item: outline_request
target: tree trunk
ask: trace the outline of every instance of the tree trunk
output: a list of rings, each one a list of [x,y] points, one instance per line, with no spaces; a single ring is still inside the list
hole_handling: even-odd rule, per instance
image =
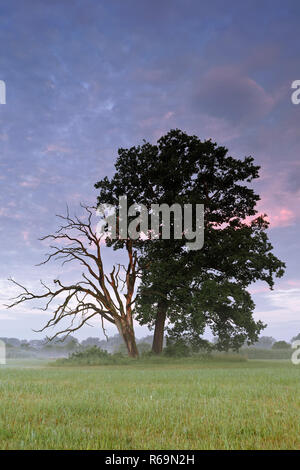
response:
[[[164,302],[162,302],[158,304],[158,309],[156,318],[155,323],[155,327],[152,348],[152,352],[156,354],[161,354],[163,349],[164,329],[166,317],[167,309],[167,304]]]
[[[120,325],[117,324],[118,329],[124,341],[127,348],[128,354],[128,356],[133,358],[137,358],[139,355],[138,349],[136,343],[134,331],[132,327],[125,320],[120,322]]]
[[[132,333],[127,331],[123,336],[125,343],[127,347],[128,352],[128,356],[133,358],[137,358],[139,355],[138,349],[136,343],[135,337]]]

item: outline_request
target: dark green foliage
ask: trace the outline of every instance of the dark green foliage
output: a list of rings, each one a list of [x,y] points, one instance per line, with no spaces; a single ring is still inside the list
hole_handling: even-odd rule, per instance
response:
[[[99,189],[98,203],[118,204],[118,197],[127,194],[129,204],[142,203],[148,207],[153,203],[205,204],[205,246],[199,251],[186,251],[185,240],[138,240],[133,243],[139,251],[139,263],[142,268],[142,281],[139,288],[136,307],[137,313],[136,318],[140,323],[155,327],[161,306],[165,308],[169,322],[168,333],[175,341],[183,335],[192,347],[201,347],[203,331],[208,326],[219,339],[215,346],[218,350],[239,349],[245,342],[249,344],[257,341],[260,333],[265,326],[262,322],[254,320],[253,313],[255,306],[246,288],[255,281],[262,280],[272,289],[274,285],[274,278],[283,276],[285,264],[272,253],[273,248],[266,233],[269,224],[263,216],[252,218],[257,215],[256,204],[260,198],[249,185],[255,179],[259,177],[259,166],[255,165],[252,156],[241,159],[230,157],[226,148],[218,145],[210,140],[202,141],[196,136],[190,136],[178,129],[169,132],[158,140],[157,146],[146,142],[141,146],[119,150],[114,178],[105,178],[94,186]],[[111,242],[116,250],[123,242]]]
[[[175,341],[168,338],[167,339],[167,344],[163,351],[166,356],[173,357],[187,357],[191,355],[191,350],[187,343],[184,339],[180,338]]]
[[[174,357],[185,357],[203,355],[210,355],[213,350],[213,346],[210,342],[199,337],[197,337],[197,342],[192,336],[192,338],[187,334],[182,334],[181,336],[176,338],[175,334],[166,338],[166,345],[162,352],[167,356]]]
[[[285,341],[278,341],[276,342],[272,345],[272,349],[290,349],[291,347],[291,345]]]
[[[96,346],[92,346],[92,347],[84,349],[83,351],[79,351],[72,353],[69,357],[72,359],[92,358],[96,358],[95,357],[103,359],[103,358],[107,358],[111,355],[105,350],[100,349]]]
[[[87,348],[81,351],[73,352],[75,353],[70,354],[68,358],[62,358],[57,360],[55,364],[62,365],[110,365],[120,363],[128,364],[127,358],[120,353],[111,354],[106,351],[101,349],[96,346],[92,346],[94,347]]]

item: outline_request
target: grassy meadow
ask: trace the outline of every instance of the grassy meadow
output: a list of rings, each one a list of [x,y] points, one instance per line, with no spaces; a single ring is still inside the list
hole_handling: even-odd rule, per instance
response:
[[[49,365],[41,360],[29,361],[11,361],[8,365],[0,366],[0,449],[234,449],[300,449],[300,366],[293,365],[290,361],[225,360],[163,359],[136,361],[126,365],[72,367]]]

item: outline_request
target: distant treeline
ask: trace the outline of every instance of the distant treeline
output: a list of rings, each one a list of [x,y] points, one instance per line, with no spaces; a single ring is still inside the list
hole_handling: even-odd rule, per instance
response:
[[[70,335],[63,339],[54,338],[51,342],[47,338],[40,340],[25,340],[14,338],[0,337],[6,344],[7,358],[30,357],[50,357],[54,358],[67,357],[74,352],[84,350],[92,347],[96,347],[111,354],[120,353],[126,355],[127,352],[122,337],[118,334],[103,340],[93,336],[81,341]],[[291,353],[291,344],[295,340],[300,340],[300,334],[291,339],[291,343],[283,341],[276,341],[274,337],[263,336],[254,344],[250,346],[246,345],[239,352],[249,358],[282,359],[289,358]],[[153,339],[152,334],[136,340],[140,354],[150,352]],[[167,351],[170,355],[184,355],[188,354],[189,346],[180,344],[170,344],[166,347]]]
[[[0,340],[4,341],[6,345],[6,353],[8,358],[29,357],[67,357],[70,353],[95,346],[110,353],[122,352],[126,353],[123,341],[120,335],[116,335],[108,338],[108,340],[101,340],[96,337],[90,337],[81,341],[70,335],[64,339],[54,339],[50,342],[47,338],[40,340],[25,340],[16,338],[0,337]],[[141,352],[150,351],[153,337],[150,335],[137,340],[138,346]]]

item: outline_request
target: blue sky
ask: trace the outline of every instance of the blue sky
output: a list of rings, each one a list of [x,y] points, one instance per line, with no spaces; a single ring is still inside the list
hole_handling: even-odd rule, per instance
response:
[[[274,293],[259,284],[251,287],[256,305],[255,316],[269,324],[264,333],[282,339],[289,339],[300,330],[300,288],[298,235],[300,211],[300,107],[291,103],[291,83],[300,78],[299,37],[300,4],[296,1],[222,1],[170,0],[151,1],[47,0],[9,1],[0,4],[0,79],[6,82],[8,102],[0,107],[0,304],[4,303],[13,290],[6,280],[10,276],[34,286],[39,278],[50,279],[58,272],[55,265],[48,268],[34,267],[42,258],[46,248],[37,239],[56,228],[55,214],[64,212],[66,203],[75,210],[80,202],[94,203],[97,195],[93,184],[106,175],[112,174],[118,148],[139,144],[144,139],[154,142],[171,128],[180,128],[201,138],[210,138],[229,148],[229,153],[236,157],[252,155],[261,167],[261,179],[255,186],[261,197],[258,211],[267,213],[271,224],[269,234],[277,255],[287,263],[286,276],[276,284]],[[8,311],[0,306],[0,336],[38,337],[31,329],[43,326],[46,317],[37,310]],[[100,327],[82,330],[78,337],[101,335]],[[138,329],[139,337],[146,332]]]

